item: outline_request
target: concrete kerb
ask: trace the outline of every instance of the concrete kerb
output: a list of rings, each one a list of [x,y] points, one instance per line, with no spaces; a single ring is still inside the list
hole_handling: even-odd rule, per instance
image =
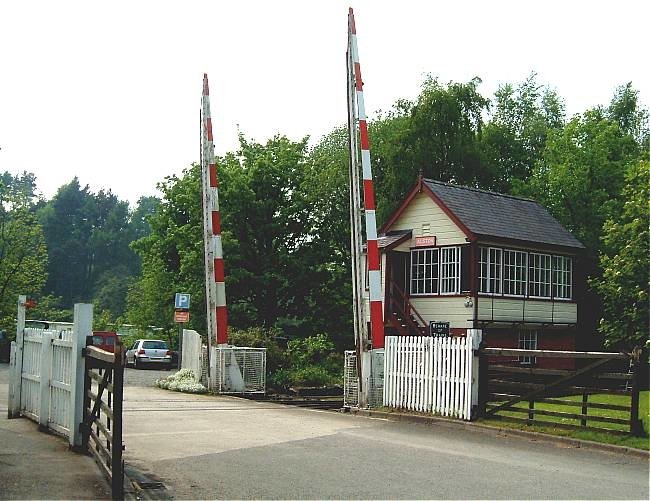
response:
[[[513,435],[538,440],[569,445],[579,448],[592,449],[621,454],[627,454],[643,458],[650,459],[650,451],[623,446],[602,443],[568,437],[558,436],[537,432],[498,427],[475,422],[461,421],[438,416],[426,416],[396,412],[386,412],[367,409],[350,409],[351,414],[355,416],[378,418],[394,421],[428,425],[439,424],[455,426],[504,436]]]

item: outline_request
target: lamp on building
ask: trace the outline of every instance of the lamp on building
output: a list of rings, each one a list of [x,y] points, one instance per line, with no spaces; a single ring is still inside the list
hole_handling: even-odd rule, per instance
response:
[[[471,297],[470,296],[466,296],[465,305],[465,307],[473,307],[473,301]]]

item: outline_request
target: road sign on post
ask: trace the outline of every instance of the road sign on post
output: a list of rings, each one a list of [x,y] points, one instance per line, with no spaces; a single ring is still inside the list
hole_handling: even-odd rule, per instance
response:
[[[175,298],[175,309],[186,310],[190,308],[190,294],[182,293],[176,293]]]
[[[189,311],[175,311],[174,316],[174,321],[177,323],[185,323],[189,322]]]

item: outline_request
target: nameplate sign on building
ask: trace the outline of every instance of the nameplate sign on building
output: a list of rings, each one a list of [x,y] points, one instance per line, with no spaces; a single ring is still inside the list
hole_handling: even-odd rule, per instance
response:
[[[435,246],[436,244],[436,236],[420,236],[415,238],[415,246],[418,247],[428,247]]]

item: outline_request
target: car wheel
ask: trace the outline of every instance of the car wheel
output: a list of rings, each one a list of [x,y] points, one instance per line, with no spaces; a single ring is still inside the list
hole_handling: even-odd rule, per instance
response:
[[[141,365],[142,364],[138,363],[137,357],[134,357],[133,368],[136,369],[141,369]]]

